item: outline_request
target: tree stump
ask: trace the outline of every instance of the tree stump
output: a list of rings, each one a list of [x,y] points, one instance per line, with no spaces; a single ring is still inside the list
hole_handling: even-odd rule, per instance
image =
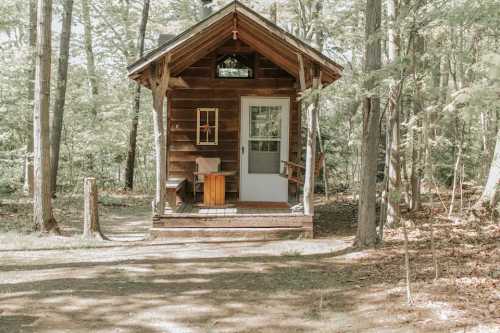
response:
[[[96,178],[84,178],[84,224],[83,237],[89,239],[95,239],[108,240],[108,238],[103,235],[100,229],[99,221],[98,208],[98,195],[96,182]]]

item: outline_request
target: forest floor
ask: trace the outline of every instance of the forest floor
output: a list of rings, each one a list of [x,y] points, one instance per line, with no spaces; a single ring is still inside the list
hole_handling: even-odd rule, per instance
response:
[[[104,233],[113,240],[104,242],[80,240],[82,212],[81,198],[55,200],[55,213],[65,237],[28,235],[31,222],[29,203],[24,199],[0,198],[0,332],[337,332],[499,332],[500,322],[499,224],[494,221],[471,223],[457,219],[435,232],[440,277],[435,281],[429,233],[419,227],[441,213],[439,207],[404,217],[412,221],[409,229],[413,306],[406,305],[403,236],[399,229],[387,230],[384,245],[375,250],[358,251],[351,247],[355,231],[356,207],[347,199],[339,198],[317,205],[317,240],[262,241],[174,239],[162,240],[144,240],[150,223],[149,198],[105,195],[101,197],[101,220]]]

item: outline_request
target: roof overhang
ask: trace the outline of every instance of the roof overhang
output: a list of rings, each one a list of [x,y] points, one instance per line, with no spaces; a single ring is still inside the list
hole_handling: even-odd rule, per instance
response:
[[[217,12],[147,54],[127,67],[130,78],[147,85],[148,80],[143,77],[148,74],[148,69],[151,64],[162,60],[167,54],[171,55],[170,59],[171,73],[173,77],[177,76],[186,68],[215,50],[234,36],[234,31],[237,31],[237,37],[267,58],[298,79],[304,73],[307,88],[311,85],[313,68],[321,70],[322,84],[328,85],[340,78],[343,67],[321,53],[312,47],[258,14],[238,1],[234,1]]]

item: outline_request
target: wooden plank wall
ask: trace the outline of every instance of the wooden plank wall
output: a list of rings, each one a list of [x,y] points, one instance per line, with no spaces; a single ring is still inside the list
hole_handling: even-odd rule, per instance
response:
[[[226,187],[229,199],[237,199],[239,189],[240,101],[241,96],[270,96],[289,97],[291,101],[290,120],[290,160],[298,161],[300,154],[300,125],[299,106],[296,100],[296,79],[259,54],[255,54],[255,79],[215,79],[215,60],[219,52],[215,51],[183,71],[180,75],[189,85],[190,89],[180,89],[169,91],[168,96],[169,106],[167,148],[169,177],[186,177],[191,184],[195,165],[195,160],[198,156],[209,157],[220,157],[222,161],[222,171],[236,171],[237,175],[233,177],[228,177]],[[196,108],[219,108],[219,144],[215,146],[196,146]]]

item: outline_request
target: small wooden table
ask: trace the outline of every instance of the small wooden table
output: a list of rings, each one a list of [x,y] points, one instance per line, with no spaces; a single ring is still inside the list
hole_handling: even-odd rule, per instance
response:
[[[227,172],[217,172],[204,174],[204,193],[203,195],[204,199],[203,201],[205,206],[221,206],[225,205],[225,176],[232,176],[237,173],[233,171],[229,171]]]

